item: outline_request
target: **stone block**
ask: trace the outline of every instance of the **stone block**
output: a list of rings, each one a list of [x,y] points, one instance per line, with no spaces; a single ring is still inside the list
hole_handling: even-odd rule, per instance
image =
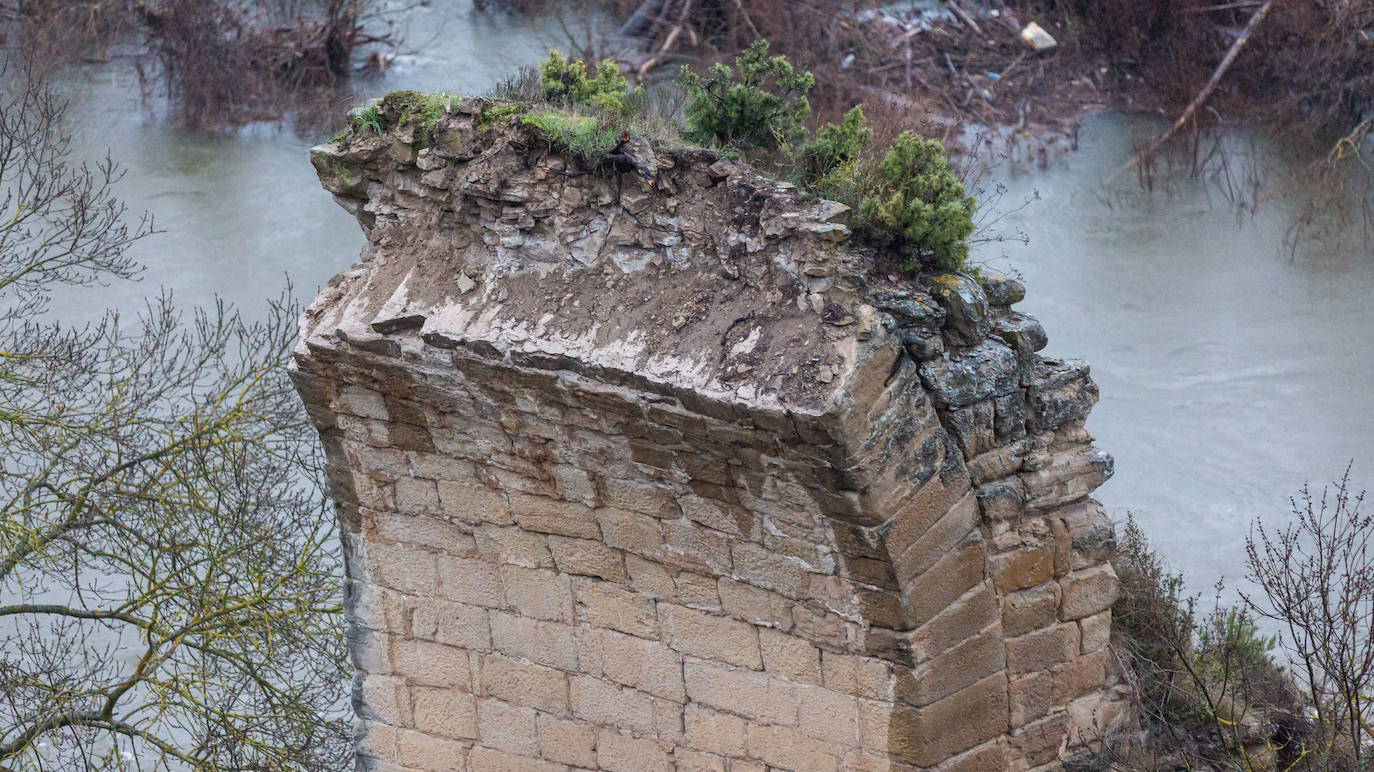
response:
[[[819,684],[821,679],[820,664],[820,650],[804,639],[770,628],[758,628],[759,641],[764,670],[771,675],[802,683]]]
[[[970,491],[962,497],[922,535],[912,543],[910,547],[894,558],[894,567],[898,577],[913,577],[922,575],[943,557],[951,552],[977,525],[979,512],[976,499]]]
[[[547,542],[557,568],[561,573],[597,577],[610,582],[625,582],[628,577],[624,563],[624,555],[619,551],[606,546],[598,541],[553,536],[549,536]]]
[[[569,577],[548,570],[532,569],[509,565],[501,566],[501,575],[506,594],[507,606],[522,615],[541,619],[570,623],[574,620],[572,591]]]
[[[930,620],[971,589],[984,581],[984,574],[987,562],[984,544],[980,535],[975,532],[942,558],[924,574],[911,580],[904,585],[903,592],[909,626],[916,627]]]
[[[1010,711],[1010,724],[1013,730],[1038,719],[1047,714],[1052,706],[1052,679],[1049,671],[1037,671],[1012,679],[1009,683]]]
[[[1052,669],[1053,689],[1052,698],[1055,705],[1063,705],[1079,697],[1102,689],[1105,683],[1108,652],[1105,648],[1091,653],[1081,655]]]
[[[372,541],[367,541],[364,547],[368,579],[378,585],[398,592],[419,595],[433,595],[435,591],[435,556],[430,552],[401,545]]]
[[[483,652],[491,650],[492,640],[487,611],[483,608],[433,599],[418,599],[412,602],[410,632],[414,637],[460,648]]]
[[[465,772],[466,768],[464,759],[467,747],[458,741],[431,736],[417,731],[404,729],[398,731],[396,735],[397,761],[408,770],[422,770],[426,772]]]
[[[1056,713],[1017,730],[1010,739],[1010,748],[1014,758],[1024,767],[1036,767],[1055,761],[1064,742],[1067,729],[1067,719],[1065,713]]]
[[[797,688],[800,697],[799,710],[799,729],[803,735],[844,748],[858,747],[859,743],[858,720],[858,700],[854,696],[833,691],[817,685],[802,685]]]
[[[755,725],[750,728],[748,742],[750,755],[760,759],[771,767],[799,772],[837,772],[839,763],[836,749],[828,743],[805,736],[795,728],[782,726]]]
[[[731,618],[699,611],[681,606],[660,602],[658,609],[664,635],[672,648],[684,654],[757,670],[762,668],[758,634],[754,626]]]
[[[745,582],[795,598],[799,596],[805,581],[805,573],[795,562],[760,545],[750,542],[737,542],[731,545],[731,550],[734,569],[733,575]]]
[[[1018,549],[993,556],[990,560],[992,575],[997,588],[1004,593],[1010,593],[1050,581],[1054,576],[1054,551],[1046,546],[1033,546]]]
[[[796,684],[753,671],[689,660],[685,664],[685,678],[688,696],[692,701],[764,723],[791,726],[796,726],[798,721],[798,688]]]
[[[1078,622],[1080,629],[1080,644],[1081,652],[1085,654],[1105,648],[1110,641],[1112,615],[1110,609],[1094,615],[1082,618]]]
[[[1009,637],[1019,636],[1036,629],[1048,626],[1056,621],[1060,593],[1058,584],[1054,582],[1046,582],[1037,586],[1007,594],[1003,600],[1002,613],[1002,625],[1004,634]]]
[[[569,682],[573,716],[599,726],[627,730],[643,736],[653,736],[655,728],[653,717],[653,700],[649,694],[608,681],[588,676],[573,676]]]
[[[659,637],[657,616],[653,600],[619,585],[591,580],[578,580],[575,584],[577,604],[577,619],[592,626],[611,629],[644,638],[655,639]]]
[[[443,597],[460,603],[490,608],[500,608],[507,602],[498,566],[483,560],[440,555],[436,559],[439,594]]]
[[[657,742],[649,739],[640,739],[609,729],[604,728],[598,731],[597,740],[597,760],[599,768],[608,772],[669,772],[672,768],[669,756],[664,747]]]
[[[1024,515],[1024,488],[1018,477],[1002,479],[982,485],[975,490],[983,516],[990,521],[1004,521],[1013,520]]]
[[[466,480],[440,480],[436,483],[442,516],[472,525],[484,524],[511,525],[514,521],[510,514],[508,500],[505,492],[484,485],[469,474]]]
[[[424,514],[412,515],[385,513],[375,518],[377,536],[382,539],[454,554],[471,554],[475,549],[475,541],[471,532],[437,516]]]
[[[1009,393],[1018,387],[1018,362],[1016,354],[1002,342],[988,339],[957,354],[922,362],[920,372],[923,385],[936,403],[942,407],[950,408],[971,405],[995,396]]]
[[[427,641],[407,639],[393,639],[391,649],[392,670],[398,675],[404,676],[410,684],[454,688],[466,691],[473,691],[473,678],[468,655],[464,650]]]
[[[498,699],[485,698],[477,701],[479,745],[517,755],[535,758],[539,757],[539,740],[535,710],[506,703]]]
[[[596,516],[592,508],[579,502],[568,502],[544,496],[530,495],[522,493],[509,493],[509,501],[512,518],[524,530],[576,538],[601,540],[601,533]]]
[[[585,724],[540,714],[537,719],[541,756],[549,761],[587,768],[594,768],[597,762],[595,748],[596,740],[594,728]]]
[[[893,665],[878,658],[837,653],[829,651],[822,651],[821,658],[823,685],[828,689],[838,692],[873,699],[893,699]]]
[[[397,478],[395,485],[396,507],[398,512],[403,515],[433,515],[439,513],[439,500],[435,480],[406,477]]]
[[[429,735],[445,738],[474,740],[478,737],[476,701],[472,695],[454,690],[424,687],[411,687],[409,695],[413,717],[413,724],[416,729]]]
[[[714,710],[694,702],[688,704],[684,715],[687,743],[690,747],[727,756],[743,756],[746,752],[746,722],[743,718]]]
[[[685,703],[682,657],[659,641],[647,640],[608,630],[598,632],[595,643],[587,647],[588,658],[579,657],[583,671],[593,673],[588,668],[591,664],[595,672],[617,682],[677,703]]]
[[[601,530],[604,543],[611,547],[646,556],[657,556],[661,550],[663,539],[657,518],[627,510],[604,507],[595,510],[595,516]]]
[[[677,589],[677,597],[683,605],[698,609],[719,612],[723,610],[717,587],[717,578],[713,576],[682,571],[672,579]]]
[[[566,671],[576,671],[578,666],[575,628],[561,623],[542,621],[509,613],[496,611],[491,613],[490,622],[492,645],[498,653]]]
[[[998,600],[992,588],[986,584],[980,584],[940,612],[936,617],[912,632],[909,638],[912,655],[917,663],[923,662],[948,650],[983,631],[998,620]]]
[[[390,420],[383,395],[375,391],[354,385],[345,385],[339,391],[335,409],[339,412],[363,418],[368,418],[383,421]]]
[[[500,527],[492,525],[481,525],[474,530],[479,557],[485,560],[528,568],[554,568],[554,562],[548,548],[545,535],[525,531],[517,527]]]
[[[1003,740],[998,738],[961,753],[935,767],[933,772],[991,772],[995,770],[1007,770],[1010,766],[1007,758],[1008,750]]]
[[[1118,596],[1118,583],[1116,575],[1110,563],[1105,563],[1091,568],[1075,571],[1059,580],[1062,591],[1062,598],[1059,612],[1062,620],[1078,619],[1096,614],[1110,608]]]
[[[749,585],[723,576],[718,582],[718,590],[723,608],[731,616],[756,625],[769,626],[784,630],[789,630],[793,627],[792,612],[793,602],[788,598],[773,592]]]
[[[691,571],[719,574],[730,574],[731,560],[730,538],[726,534],[703,527],[684,517],[672,520],[664,520],[661,525],[665,547],[661,554],[661,559],[666,565]]]
[[[531,707],[551,714],[564,715],[569,712],[567,674],[559,670],[521,661],[495,654],[482,657],[481,668],[481,680],[482,690],[485,695],[497,697],[510,704]]]
[[[470,767],[473,772],[540,772],[567,772],[567,768],[560,764],[514,755],[490,748],[475,747],[470,754]]]
[[[916,739],[908,760],[919,765],[932,766],[1009,731],[1007,677],[999,672],[916,712],[914,724]]]
[[[718,755],[692,750],[683,747],[679,747],[674,750],[673,760],[674,768],[680,772],[727,772],[727,760]]]
[[[1114,461],[1110,455],[1092,446],[1086,446],[1075,449],[1060,451],[1053,454],[1049,464],[1039,469],[1022,473],[1021,478],[1026,490],[1028,508],[1046,510],[1084,498],[1112,476],[1114,469]]]
[[[1002,671],[1007,663],[1000,629],[994,626],[987,631],[961,642],[910,671],[900,670],[896,681],[897,697],[917,707],[928,705],[956,692],[993,673]]]
[[[354,700],[358,716],[370,721],[378,721],[394,726],[412,726],[412,717],[409,698],[404,679],[399,677],[374,674],[365,674],[359,673],[354,683]]]
[[[1005,640],[1008,672],[1012,674],[1026,673],[1049,668],[1072,659],[1078,656],[1079,645],[1077,624],[1064,623]]]

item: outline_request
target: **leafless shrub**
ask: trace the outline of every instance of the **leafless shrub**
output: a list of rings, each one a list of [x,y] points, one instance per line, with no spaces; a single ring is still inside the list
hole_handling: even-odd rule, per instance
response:
[[[271,3],[255,3],[242,0],[144,0],[137,7],[161,81],[165,84],[181,120],[194,126],[210,126],[279,117],[306,95],[328,95],[349,80],[354,49],[364,43],[378,41],[364,30],[363,23],[373,0],[281,0]]]
[[[283,368],[294,340],[296,313],[290,301],[273,305],[266,321],[249,322],[222,305],[195,315],[188,325],[165,295],[152,300],[132,325],[112,313],[88,327],[70,328],[40,317],[54,288],[128,280],[140,271],[125,251],[152,231],[149,219],[131,222],[112,188],[121,175],[113,161],[87,166],[69,162],[70,141],[61,124],[66,105],[28,72],[10,80],[0,98],[0,440],[6,451],[0,461],[0,769],[291,770],[330,772],[343,768],[349,754],[348,729],[342,717],[346,663],[339,620],[342,581],[314,437]]]
[[[1220,584],[1209,612],[1200,615],[1197,596],[1186,594],[1181,575],[1171,572],[1133,520],[1128,520],[1114,562],[1123,594],[1113,608],[1114,632],[1113,648],[1122,663],[1125,677],[1135,690],[1138,710],[1145,724],[1145,736],[1129,742],[1122,738],[1107,744],[1094,759],[1099,768],[1122,769],[1196,768],[1213,765],[1249,771],[1269,768],[1292,769],[1311,760],[1307,745],[1313,732],[1303,717],[1303,703],[1290,677],[1272,656],[1275,640],[1260,633],[1248,609],[1223,606]]]
[[[1332,488],[1324,488],[1319,497],[1306,485],[1292,502],[1292,520],[1275,533],[1257,522],[1246,540],[1248,577],[1259,587],[1264,597],[1245,595],[1246,602],[1258,614],[1277,623],[1284,630],[1283,647],[1301,673],[1303,684],[1324,734],[1323,754],[1349,753],[1355,769],[1363,769],[1370,756],[1369,746],[1374,743],[1374,517],[1360,511],[1366,493],[1352,493],[1349,467]]]

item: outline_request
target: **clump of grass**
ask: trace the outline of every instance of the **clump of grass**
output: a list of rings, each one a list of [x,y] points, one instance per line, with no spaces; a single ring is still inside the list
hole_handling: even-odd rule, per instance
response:
[[[462,97],[444,92],[430,94],[406,90],[392,92],[381,99],[381,108],[385,115],[394,116],[395,125],[401,126],[412,125],[418,129],[417,138],[424,142],[430,139],[440,118],[452,108],[452,103]]]
[[[594,158],[609,152],[616,147],[625,130],[624,125],[609,118],[606,114],[587,114],[560,109],[543,108],[530,111],[521,118],[523,123],[536,129],[554,145],[586,158]]]
[[[475,125],[476,129],[480,132],[488,131],[497,124],[508,120],[519,113],[522,108],[520,104],[513,102],[484,103]]]
[[[383,131],[383,118],[377,105],[373,104],[365,107],[357,107],[349,112],[347,126],[347,133],[354,135],[359,135],[370,132],[376,135],[381,135]]]

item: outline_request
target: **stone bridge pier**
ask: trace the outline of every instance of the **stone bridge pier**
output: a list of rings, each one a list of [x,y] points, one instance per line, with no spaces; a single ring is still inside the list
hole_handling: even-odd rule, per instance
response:
[[[891,276],[850,245],[838,205],[817,201],[702,150],[661,151],[657,184],[611,172],[577,173],[577,161],[537,147],[515,127],[478,130],[479,105],[463,102],[444,118],[428,143],[402,131],[313,150],[323,184],[360,221],[368,240],[363,261],[338,276],[305,313],[293,375],[323,440],[348,563],[347,602],[359,769],[392,772],[467,770],[1052,770],[1127,718],[1107,650],[1116,580],[1109,563],[1112,525],[1090,494],[1113,470],[1082,426],[1098,393],[1083,362],[1043,359],[1041,325],[1011,309],[1025,290],[1007,277]]]

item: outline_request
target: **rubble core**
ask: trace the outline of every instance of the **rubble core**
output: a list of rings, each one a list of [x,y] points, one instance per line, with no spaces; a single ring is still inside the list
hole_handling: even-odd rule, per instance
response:
[[[1082,426],[1098,394],[1085,363],[1041,358],[1046,334],[1034,319],[1011,310],[1025,289],[1010,277],[889,276],[849,242],[843,209],[704,149],[653,147],[657,177],[561,152],[520,120],[485,121],[482,100],[458,100],[419,135],[409,124],[313,149],[322,184],[360,223],[368,239],[361,262],[337,276],[305,312],[292,374],[324,441],[348,564],[347,600],[360,770],[977,770],[1053,768],[1129,718],[1109,660],[1113,527],[1090,493],[1113,472]]]

